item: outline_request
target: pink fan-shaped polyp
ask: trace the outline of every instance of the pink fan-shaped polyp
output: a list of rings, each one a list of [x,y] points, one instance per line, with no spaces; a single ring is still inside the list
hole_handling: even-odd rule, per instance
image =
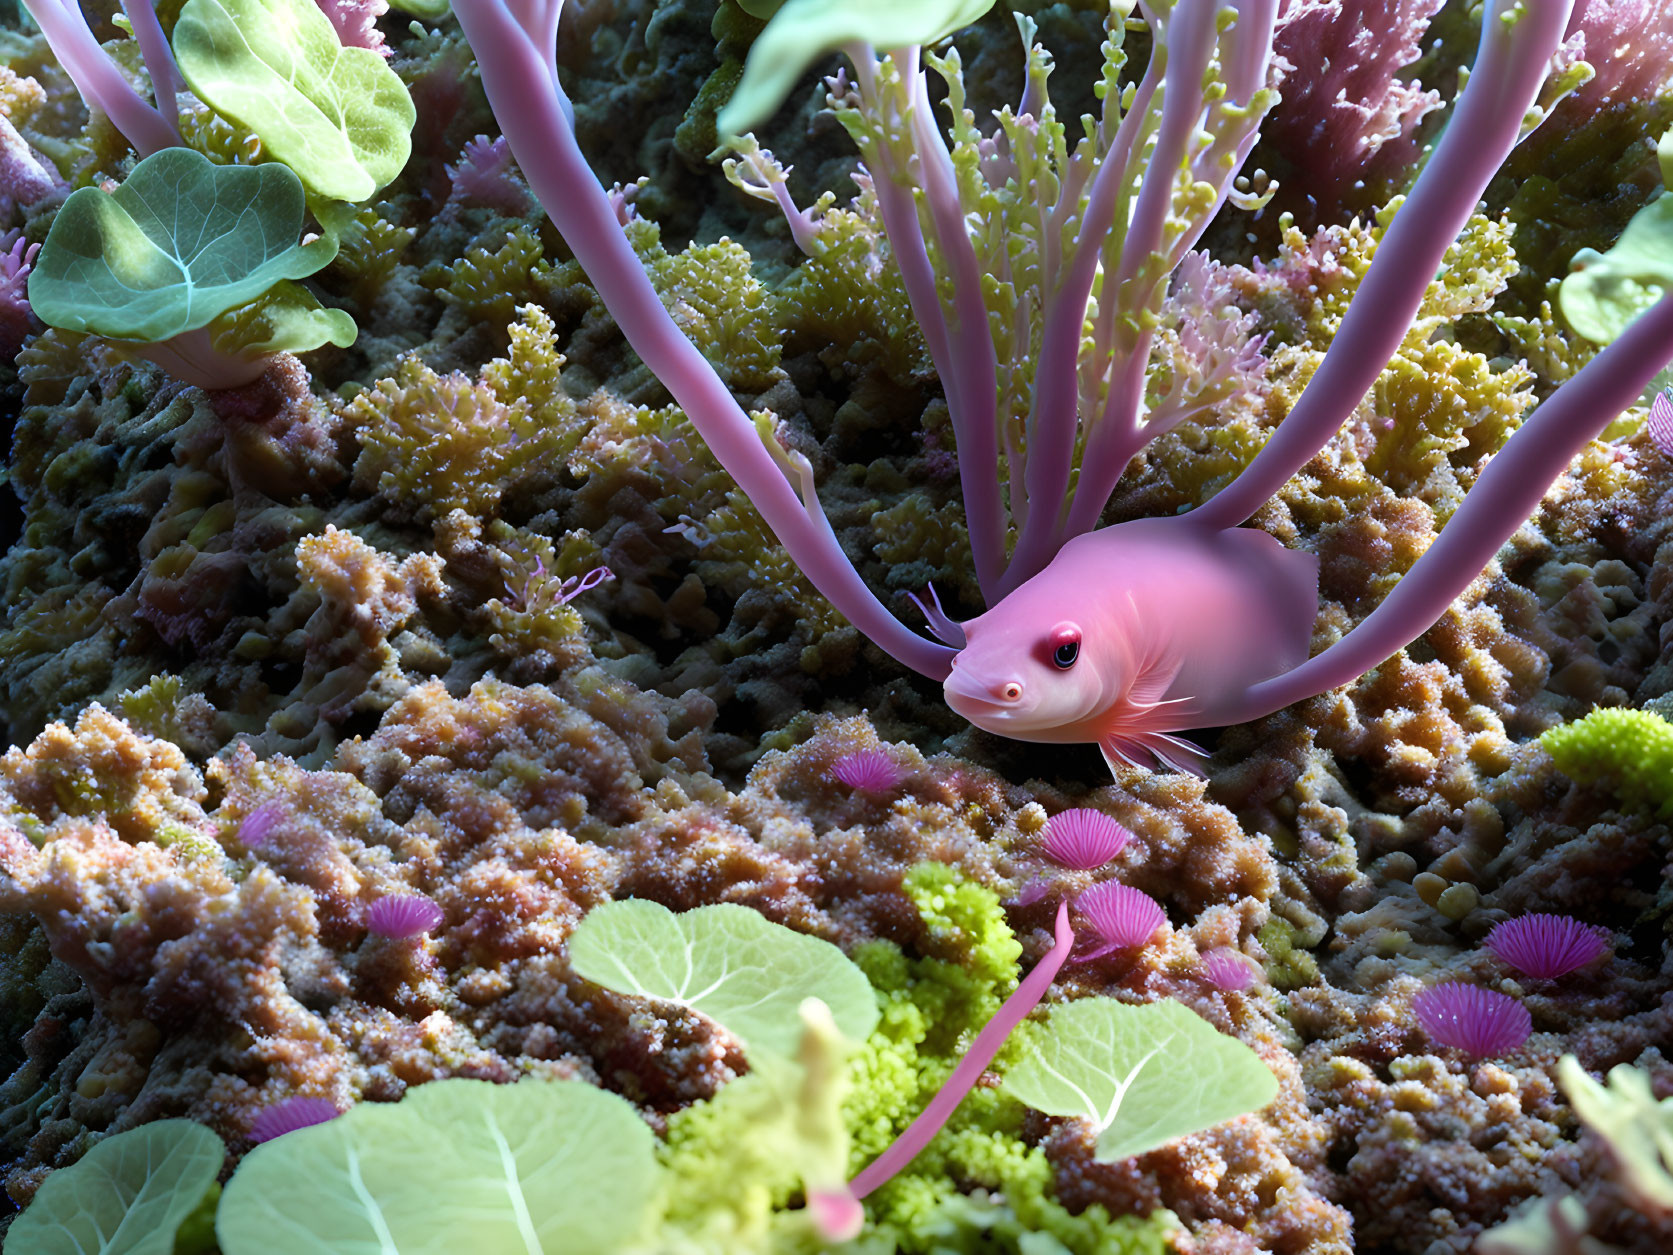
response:
[[[325,1122],[338,1116],[340,1112],[335,1103],[325,1098],[304,1096],[293,1096],[262,1110],[255,1119],[250,1135],[252,1141],[261,1143],[302,1128]]]
[[[1226,949],[1214,949],[1202,957],[1201,966],[1203,978],[1212,986],[1225,992],[1243,992],[1253,984],[1256,974],[1256,965],[1237,951]]]
[[[1136,888],[1111,880],[1092,887],[1076,899],[1075,905],[1104,943],[1104,951],[1142,946],[1166,921],[1165,911],[1155,900]]]
[[[1113,859],[1131,840],[1132,834],[1123,826],[1099,811],[1088,808],[1073,808],[1053,816],[1047,821],[1041,843],[1044,851],[1051,860],[1063,867],[1078,870],[1088,870],[1099,867]]]
[[[1468,984],[1454,982],[1434,986],[1421,991],[1413,1001],[1413,1010],[1424,1031],[1438,1044],[1459,1049],[1475,1057],[1503,1055],[1518,1049],[1531,1033],[1531,1015],[1522,1003],[1502,993]]]
[[[830,778],[846,787],[869,794],[880,794],[895,788],[906,774],[885,752],[875,749],[865,749],[846,755],[836,761],[829,770]]]
[[[415,894],[397,894],[378,899],[369,908],[367,914],[367,927],[374,933],[394,939],[405,939],[428,933],[440,925],[444,918],[444,913],[436,903],[427,897]]]
[[[1499,923],[1491,930],[1483,943],[1488,950],[1508,965],[1535,979],[1553,979],[1583,967],[1612,952],[1612,940],[1607,930],[1566,916],[1547,913],[1535,913]]]

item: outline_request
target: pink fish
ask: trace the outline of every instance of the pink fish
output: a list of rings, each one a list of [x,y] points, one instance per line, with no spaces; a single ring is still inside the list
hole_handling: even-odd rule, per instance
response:
[[[943,685],[948,705],[976,726],[1013,739],[1054,743],[1095,741],[1113,770],[1118,761],[1137,766],[1164,765],[1201,775],[1202,750],[1170,733],[1223,723],[1249,687],[1305,662],[1318,606],[1317,560],[1256,529],[1209,529],[1183,516],[1127,522],[1070,539],[1047,567],[984,614],[961,624],[965,640]]]

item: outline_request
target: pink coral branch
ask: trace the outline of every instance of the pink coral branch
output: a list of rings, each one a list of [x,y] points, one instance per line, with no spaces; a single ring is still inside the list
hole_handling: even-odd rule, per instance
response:
[[[949,395],[949,415],[953,422],[973,560],[979,586],[987,596],[997,595],[1004,566],[1008,520],[998,483],[997,394],[997,358],[982,292],[982,274],[967,232],[951,158],[935,125],[924,74],[918,69],[919,49],[913,48],[897,55],[911,92],[910,131],[922,187],[941,254],[952,281],[951,347],[957,359],[937,366],[943,380],[957,379],[956,395]]]
[[[1162,58],[1155,54],[1096,174],[1063,285],[1050,299],[1043,326],[1040,356],[1036,369],[1036,392],[1029,421],[1029,454],[1023,476],[1028,502],[1055,503],[1066,500],[1078,418],[1077,367],[1087,306],[1106,236],[1112,227],[1120,193],[1129,176],[1129,165],[1161,76]],[[1034,510],[1022,527],[1004,583],[1009,590],[1036,573],[1055,555],[1062,510]]]
[[[1007,1038],[1039,1003],[1071,951],[1074,941],[1066,903],[1061,903],[1056,916],[1053,947],[1022,982],[997,1013],[979,1033],[944,1084],[925,1109],[902,1134],[850,1182],[853,1195],[861,1200],[906,1167],[933,1139],[989,1065]]]
[[[712,367],[674,323],[622,231],[609,197],[588,166],[576,140],[554,62],[556,3],[460,0],[454,10],[477,58],[491,106],[532,189],[593,283],[633,349],[669,390],[723,466],[742,487],[793,560],[830,602],[870,639],[905,664],[935,679],[946,676],[953,650],[918,636],[889,613],[855,571],[818,507],[805,505],[752,424]]]
[[[1332,438],[1399,348],[1446,251],[1474,211],[1483,190],[1519,138],[1522,122],[1544,83],[1547,66],[1567,27],[1574,0],[1496,0],[1485,18],[1477,62],[1442,141],[1388,229],[1324,359],[1298,402],[1250,466],[1198,512],[1199,522],[1217,528],[1238,526],[1271,498]]]
[[[75,0],[23,0],[88,107],[102,110],[143,157],[184,142],[171,120],[136,94],[100,46]],[[159,100],[170,93],[171,56],[164,65],[153,65],[144,38],[140,42]]]
[[[1244,722],[1351,681],[1374,668],[1427,630],[1490,562],[1507,539],[1538,506],[1548,488],[1584,444],[1599,435],[1617,415],[1632,405],[1673,353],[1673,295],[1664,296],[1536,410],[1489,463],[1436,540],[1386,598],[1362,623],[1321,653],[1287,673],[1249,688],[1242,703],[1220,716],[1227,723]]]

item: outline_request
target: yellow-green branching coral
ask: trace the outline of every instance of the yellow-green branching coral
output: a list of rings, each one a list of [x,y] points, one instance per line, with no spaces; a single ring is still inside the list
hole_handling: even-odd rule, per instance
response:
[[[1021,951],[996,894],[948,865],[927,863],[909,873],[904,886],[926,929],[924,948],[937,957],[912,958],[888,941],[866,943],[854,955],[883,1000],[880,1025],[856,1060],[846,1110],[856,1168],[872,1162],[952,1073],[971,1036],[989,1020],[1017,984]],[[1073,1215],[1055,1197],[1054,1172],[1043,1151],[1022,1141],[1023,1106],[999,1088],[978,1087],[965,1097],[940,1134],[902,1171],[867,1197],[868,1213],[901,1253],[992,1250],[1161,1255],[1176,1224],[1169,1213],[1112,1218],[1100,1204]],[[1014,1062],[1021,1047],[1013,1038],[999,1053],[1001,1063]]]
[[[678,254],[670,254],[660,242],[660,232],[654,223],[636,218],[627,223],[628,236],[674,320],[732,387],[758,392],[772,385],[782,355],[767,289],[751,273],[750,253],[727,238],[705,246],[694,244]]]
[[[573,409],[557,375],[563,359],[552,346],[552,325],[544,312],[528,312],[508,357],[488,366],[478,382],[458,371],[441,376],[413,356],[402,360],[393,378],[385,379],[350,402],[342,412],[362,445],[354,470],[356,487],[378,492],[416,517],[433,520],[458,507],[479,518],[495,515],[503,498],[529,476],[551,473],[577,438]]]

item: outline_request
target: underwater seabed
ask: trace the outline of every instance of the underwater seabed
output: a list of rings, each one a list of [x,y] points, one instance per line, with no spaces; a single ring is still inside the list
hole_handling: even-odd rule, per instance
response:
[[[1104,759],[1093,745],[1012,742],[968,725],[927,679],[863,636],[816,589],[633,348],[517,168],[456,17],[431,0],[195,0],[141,9],[85,4],[109,108],[90,113],[47,37],[0,6],[0,401],[9,423],[0,620],[0,1183],[4,1255],[799,1255],[1164,1255],[1668,1255],[1673,1237],[1673,420],[1648,392],[1588,445],[1434,628],[1353,682],[1253,721],[1195,733],[1207,777]],[[554,37],[574,130],[661,302],[788,470],[809,467],[835,541],[875,596],[916,631],[927,587],[956,621],[983,612],[953,410],[844,123],[826,108],[831,56],[797,79],[744,175],[721,173],[716,126],[766,17],[764,0],[570,0]],[[1333,441],[1254,515],[1253,525],[1318,562],[1317,655],[1393,593],[1529,414],[1600,352],[1575,325],[1611,315],[1612,288],[1583,313],[1557,295],[1572,263],[1623,267],[1622,232],[1666,206],[1655,141],[1673,126],[1673,0],[1585,0],[1532,132],[1489,186],[1388,367]],[[1333,2],[1284,9],[1273,42],[1290,67],[1231,196],[1157,295],[1145,405],[1176,420],[1134,456],[1101,518],[1107,525],[1197,510],[1251,462],[1315,373],[1428,146],[1441,132],[1483,19],[1461,2]],[[35,287],[55,224],[105,212],[124,186],[134,204],[197,187],[274,225],[255,289],[194,328],[172,304],[129,338],[66,326],[94,298]],[[1041,46],[1027,62],[1012,15],[968,0],[954,65],[977,121],[1046,89],[1071,142],[1103,102],[1107,4],[1018,2]],[[383,139],[325,161],[318,137],[289,151],[232,102],[243,81],[205,51],[222,13],[235,32],[279,21],[352,67]],[[151,125],[149,25],[178,62],[178,116],[146,168],[131,128]],[[1152,35],[1132,28],[1113,85],[1139,83]]]

